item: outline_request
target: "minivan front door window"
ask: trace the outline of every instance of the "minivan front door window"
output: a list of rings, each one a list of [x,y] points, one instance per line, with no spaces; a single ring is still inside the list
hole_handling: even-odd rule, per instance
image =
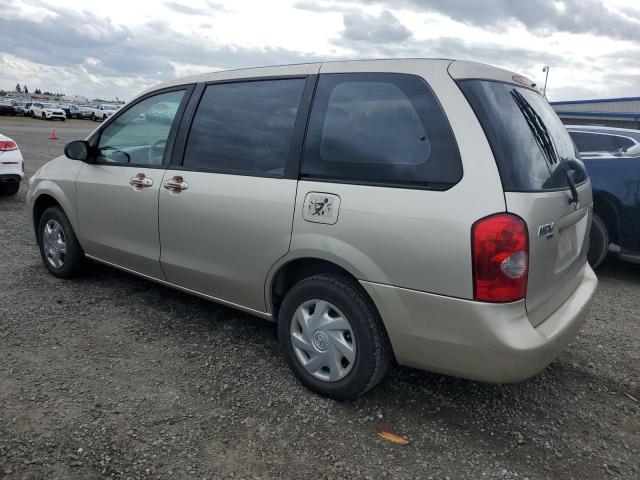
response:
[[[96,163],[108,163],[138,165],[159,166],[163,163],[167,141],[172,124],[185,92],[184,90],[178,90],[157,95],[146,99],[133,106],[106,126],[101,134],[98,145],[99,155]]]

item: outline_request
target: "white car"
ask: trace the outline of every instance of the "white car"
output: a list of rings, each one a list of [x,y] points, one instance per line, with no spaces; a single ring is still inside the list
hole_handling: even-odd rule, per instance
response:
[[[0,134],[0,195],[13,195],[17,193],[24,173],[23,158],[16,142],[4,135]]]
[[[62,109],[51,103],[32,103],[30,110],[30,115],[34,118],[41,118],[44,120],[58,119],[63,121],[66,120],[66,114]]]
[[[107,104],[100,104],[92,108],[92,114],[91,119],[95,121],[105,120],[112,115],[117,111],[119,107],[115,105]]]

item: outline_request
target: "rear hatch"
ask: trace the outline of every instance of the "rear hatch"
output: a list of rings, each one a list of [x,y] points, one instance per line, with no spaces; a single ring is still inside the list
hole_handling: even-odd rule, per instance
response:
[[[457,82],[478,117],[493,151],[503,185],[507,210],[525,220],[529,233],[529,267],[526,300],[528,317],[534,326],[539,324],[566,301],[579,285],[586,262],[592,203],[591,186],[583,164],[567,131],[544,97],[533,89],[511,83],[489,80],[468,79]]]

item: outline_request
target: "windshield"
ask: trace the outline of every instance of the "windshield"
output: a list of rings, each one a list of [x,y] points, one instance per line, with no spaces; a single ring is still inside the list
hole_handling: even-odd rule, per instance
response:
[[[47,108],[52,109],[57,108],[54,104],[50,103],[43,103],[42,106],[42,108]]]
[[[628,148],[624,151],[624,155],[627,156],[640,156],[640,144],[637,144],[633,146]]]
[[[111,105],[103,105],[103,109],[106,110],[116,110],[116,107]]]
[[[485,80],[465,80],[457,82],[477,115],[489,142],[495,157],[505,191],[538,191],[567,189],[588,179],[587,174],[570,137],[561,121],[546,100],[539,94],[531,90],[504,83]]]

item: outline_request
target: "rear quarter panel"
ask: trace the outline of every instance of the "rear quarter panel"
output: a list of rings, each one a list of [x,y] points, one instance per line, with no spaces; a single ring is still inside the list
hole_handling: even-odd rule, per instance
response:
[[[327,259],[344,267],[360,280],[463,298],[473,298],[470,236],[471,226],[477,220],[492,213],[504,211],[505,203],[497,168],[490,148],[479,123],[463,95],[447,73],[448,61],[399,60],[379,62],[344,62],[322,65],[320,73],[375,72],[406,73],[422,77],[436,94],[450,123],[460,151],[464,171],[462,180],[448,191],[440,191],[307,181],[299,181],[290,252],[279,264],[301,257],[315,257]],[[330,192],[340,197],[339,219],[335,225],[312,223],[303,218],[304,200],[307,192]]]

